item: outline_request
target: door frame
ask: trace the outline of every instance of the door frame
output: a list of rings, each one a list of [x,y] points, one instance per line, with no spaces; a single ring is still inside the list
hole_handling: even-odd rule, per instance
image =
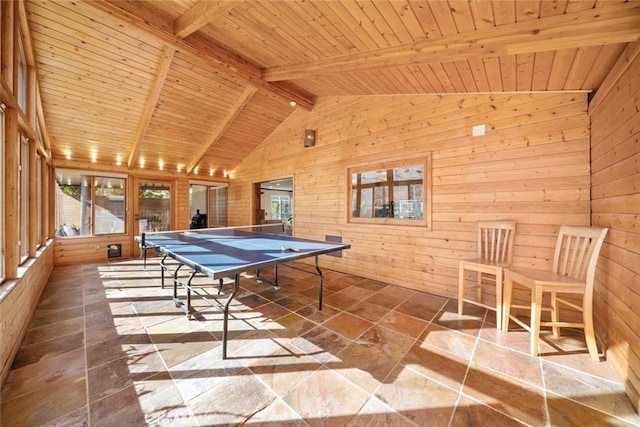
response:
[[[132,257],[140,257],[141,253],[138,242],[134,239],[140,235],[139,224],[139,188],[140,182],[156,182],[166,184],[168,184],[170,192],[170,218],[169,225],[170,229],[175,229],[177,211],[176,206],[176,180],[162,179],[156,177],[132,176],[130,181],[131,181],[130,203],[131,209],[131,224],[130,228],[131,232],[131,239]]]

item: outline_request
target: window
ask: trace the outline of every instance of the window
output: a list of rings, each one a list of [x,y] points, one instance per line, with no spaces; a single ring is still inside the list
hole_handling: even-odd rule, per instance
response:
[[[30,225],[29,210],[29,140],[25,137],[21,135],[20,154],[19,177],[20,175],[18,190],[19,191],[18,198],[20,205],[20,263],[24,262],[29,257],[29,229]]]
[[[102,234],[125,233],[125,179],[114,177],[93,177],[94,183],[94,188],[93,195],[95,203],[95,211],[94,234]]]
[[[270,207],[271,219],[279,219],[285,221],[289,220],[291,213],[291,205],[289,196],[275,195],[271,195],[270,200]]]
[[[431,183],[430,156],[420,159],[384,162],[349,168],[347,172],[348,180],[348,222],[425,226],[430,226],[430,191]]]
[[[209,227],[225,227],[228,225],[227,212],[227,192],[228,190],[226,186],[222,186],[218,187],[209,187]]]
[[[26,112],[27,106],[27,76],[28,70],[21,34],[18,38],[18,72],[17,76],[18,84],[18,88],[17,99],[19,107],[21,108],[23,112]]]
[[[193,180],[190,186],[190,206],[191,218],[190,228],[219,227],[227,227],[227,188],[226,184],[220,184],[205,182],[194,183]]]
[[[4,218],[4,199],[5,201],[4,192],[4,148],[5,144],[4,135],[4,108],[3,104],[0,104],[0,235],[5,237]],[[4,282],[5,273],[4,275],[5,269],[4,242],[4,238],[0,236],[0,283]]]
[[[121,233],[125,233],[126,179],[119,176],[98,176],[71,171],[57,171],[56,176],[56,237],[85,236]]]
[[[36,232],[35,234],[36,238],[36,246],[38,249],[41,245],[42,219],[43,199],[43,194],[42,187],[43,189],[42,174],[42,160],[40,155],[36,155],[36,160],[36,222],[35,220]]]

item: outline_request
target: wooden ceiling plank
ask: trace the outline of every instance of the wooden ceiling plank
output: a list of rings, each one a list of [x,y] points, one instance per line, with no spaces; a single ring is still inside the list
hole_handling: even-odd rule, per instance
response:
[[[354,51],[354,47],[352,43],[347,40],[342,29],[337,29],[328,19],[324,14],[316,9],[317,5],[314,3],[285,2],[282,6],[287,8],[290,14],[288,18],[290,22],[294,22],[299,21],[301,17],[305,23],[305,37],[310,39],[307,43],[316,46],[322,47],[322,52],[325,52],[324,56],[333,56],[333,54],[327,55],[326,52],[333,52],[337,51],[341,54],[345,54]]]
[[[503,92],[502,82],[502,78],[499,58],[494,57],[492,58],[481,58],[483,63],[485,72],[488,78],[489,92]]]
[[[493,7],[491,2],[482,1],[476,0],[472,0],[469,4],[474,21],[475,29],[483,29],[490,28],[494,26]]]
[[[455,24],[456,33],[462,33],[476,30],[471,3],[467,0],[449,0],[449,5],[450,13]]]
[[[311,58],[311,60],[328,56],[325,53],[329,48],[332,53],[332,46],[314,31],[309,31],[308,25],[300,25],[300,15],[289,10],[287,3],[283,3],[282,8],[275,11],[267,4],[263,7],[256,7],[252,8],[248,11],[252,18],[259,23],[259,28],[269,28],[270,43],[266,43],[274,49],[280,51],[281,56],[284,50],[278,47],[288,45],[291,52],[290,57],[284,57],[285,62],[290,62],[293,55],[301,60],[308,60],[303,58]]]
[[[399,22],[403,25],[406,30],[407,34],[411,41],[425,38],[425,35],[419,22],[411,7],[410,3],[406,0],[399,0],[397,1],[389,2],[388,7],[394,9],[399,19]],[[386,17],[386,12],[381,11]],[[405,42],[403,38],[400,39]]]
[[[636,4],[623,3],[604,8],[548,17],[460,34],[421,41],[409,44],[319,60],[314,62],[269,68],[263,71],[263,78],[268,81],[288,80],[327,74],[342,73],[346,70],[361,70],[422,63],[434,63],[465,59],[476,56],[488,57],[492,56],[524,54],[565,48],[600,45],[635,41],[640,35],[640,6]]]
[[[369,18],[377,30],[390,46],[399,44],[412,42],[413,40],[406,31],[403,24],[399,19],[394,9],[390,7],[388,2],[379,2],[368,0],[360,0],[358,3],[363,11]]]
[[[166,46],[163,52],[158,65],[158,70],[152,85],[136,132],[131,151],[128,158],[128,167],[132,168],[139,151],[142,140],[146,132],[163,87],[165,80],[170,68],[173,57],[175,53],[175,49],[170,46]]]
[[[356,51],[366,50],[377,47],[375,42],[365,33],[357,31],[353,18],[344,8],[343,2],[330,2],[322,4],[311,2],[336,28],[339,28],[343,35],[350,45],[350,51]]]
[[[410,5],[412,10],[421,26],[425,38],[429,39],[439,37],[443,35],[436,20],[427,0],[420,0],[418,1],[412,1]]]
[[[155,61],[159,52],[164,44],[158,42],[150,43],[130,32],[122,33],[109,25],[119,28],[117,20],[107,16],[102,22],[96,22],[95,9],[90,7],[86,10],[70,7],[71,2],[55,3],[40,3],[28,2],[29,18],[32,25],[32,32],[46,35],[48,40],[68,43],[79,49],[86,49],[93,47],[100,49],[100,53],[104,55],[118,55],[122,57],[128,57],[132,61]],[[94,17],[85,16],[88,12],[93,12]],[[62,6],[70,6],[68,9]]]
[[[485,64],[482,58],[470,58],[468,61],[472,76],[478,91],[483,92],[490,92],[491,90]],[[492,76],[493,79],[497,77]]]
[[[295,101],[300,108],[311,110],[315,102],[314,97],[292,89],[288,86],[271,83],[262,79],[262,71],[259,67],[216,45],[211,40],[196,33],[191,35],[188,40],[177,37],[173,32],[173,22],[160,14],[142,2],[127,0],[118,1],[110,0],[85,0],[90,4],[158,38],[181,52],[187,52],[196,56],[205,56],[211,61],[231,76],[237,76],[247,83],[264,89],[276,96],[288,102]]]
[[[598,88],[599,84],[604,81],[616,62],[624,53],[626,46],[622,45],[613,45],[609,46],[603,46],[600,52],[583,83],[583,88]]]
[[[187,175],[191,175],[195,169],[207,152],[221,137],[225,131],[242,111],[242,110],[258,89],[253,86],[247,86],[243,92],[233,105],[229,109],[223,120],[218,125],[214,131],[210,136],[209,143],[203,145],[200,151],[187,167]]]
[[[344,10],[344,12],[351,16],[343,18],[346,21],[351,21],[352,25],[359,29],[359,33],[367,35],[374,44],[374,45],[369,48],[381,48],[388,47],[389,43],[379,31],[371,20],[366,14],[358,3],[351,1],[347,2],[335,2],[340,4]]]
[[[174,34],[180,38],[184,38],[210,23],[218,17],[223,15],[238,5],[238,1],[218,1],[200,0],[175,21],[174,26]]]
[[[531,86],[533,91],[542,91],[547,90],[547,86],[549,81],[550,73],[556,52],[550,51],[548,52],[540,52],[535,54],[534,60],[533,77]]]
[[[596,62],[596,58],[600,55],[601,46],[596,46],[592,47],[587,47],[579,50],[582,54],[578,56],[579,60],[576,67],[572,68],[572,72],[570,73],[570,77],[565,85],[565,90],[577,89],[576,90],[585,88],[584,83],[588,75]]]
[[[606,96],[615,86],[620,78],[640,54],[640,39],[634,43],[629,44],[623,53],[613,67],[600,87],[596,92],[593,98],[589,104],[589,113],[592,114],[599,107]]]
[[[534,64],[534,54],[521,54],[516,56],[516,91],[531,91],[532,87]]]
[[[500,74],[502,78],[502,86],[504,91],[509,92],[516,91],[516,79],[517,71],[516,58],[513,56],[505,57],[499,57],[500,67]]]

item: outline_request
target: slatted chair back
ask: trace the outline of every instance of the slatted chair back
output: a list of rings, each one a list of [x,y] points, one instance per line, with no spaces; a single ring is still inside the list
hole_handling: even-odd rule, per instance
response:
[[[515,233],[515,222],[511,221],[479,221],[477,225],[477,240],[478,244],[477,251],[477,257],[483,259],[503,263],[511,263],[513,256],[513,244]]]
[[[573,278],[580,281],[585,281],[587,288],[592,287],[599,255],[603,242],[607,232],[607,228],[571,226],[561,226],[555,248],[553,266],[553,272]]]

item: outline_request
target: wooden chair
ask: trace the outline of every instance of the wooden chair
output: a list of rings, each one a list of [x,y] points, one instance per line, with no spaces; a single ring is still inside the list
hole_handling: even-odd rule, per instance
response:
[[[541,326],[552,326],[554,336],[560,336],[560,327],[572,327],[583,328],[590,356],[595,361],[600,360],[594,334],[592,310],[594,279],[598,257],[608,228],[562,226],[558,236],[551,271],[519,268],[505,268],[504,313],[504,324],[503,329],[507,332],[510,318],[531,333],[530,352],[536,357],[539,353],[539,335]],[[527,306],[511,304],[512,291],[514,282],[524,286],[531,291],[531,305]],[[582,313],[583,322],[561,322],[559,318],[559,302]],[[531,316],[530,326],[510,313],[512,308],[530,308]],[[582,306],[573,303],[557,296],[558,293],[582,295]],[[551,311],[551,321],[541,322],[541,310]],[[550,293],[550,307],[542,307],[543,293]]]
[[[511,264],[513,255],[513,245],[516,223],[512,221],[480,221],[477,225],[477,257],[474,259],[460,260],[459,265],[458,314],[462,316],[464,302],[480,306],[491,310],[496,311],[496,325],[499,330],[502,326],[502,297],[503,269]],[[488,305],[482,301],[484,286],[495,286],[496,299],[495,306]],[[467,272],[474,272],[478,275],[476,282],[471,286],[466,286],[465,279]],[[466,298],[464,295],[476,291],[475,299]]]

